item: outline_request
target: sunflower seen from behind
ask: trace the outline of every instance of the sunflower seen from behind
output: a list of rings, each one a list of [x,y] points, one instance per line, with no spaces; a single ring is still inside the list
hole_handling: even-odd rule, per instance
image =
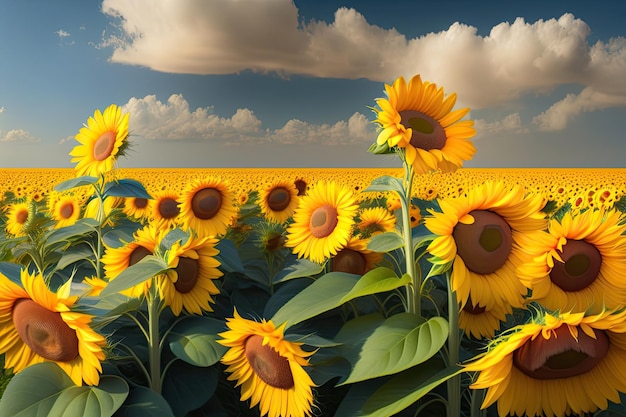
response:
[[[507,304],[514,308],[522,307],[527,290],[516,275],[516,268],[521,262],[521,250],[518,243],[521,234],[545,229],[547,221],[541,210],[544,204],[541,195],[527,194],[520,185],[509,186],[501,181],[489,181],[470,190],[465,197],[438,199],[440,210],[429,210],[430,214],[425,220],[425,227],[436,236],[427,249],[432,256],[429,260],[434,264],[452,263],[450,282],[451,288],[455,291],[462,308],[470,298],[476,306],[490,309],[496,305]]]
[[[346,245],[355,225],[355,218],[358,208],[356,197],[351,189],[334,181],[327,182],[321,181],[313,186],[306,195],[300,197],[299,205],[293,216],[293,222],[287,229],[287,240],[284,246],[292,248],[293,253],[317,263],[322,263]]]
[[[561,219],[553,218],[549,222],[547,231],[541,231],[521,236],[520,243],[525,261],[518,266],[517,272],[521,281],[532,290],[531,298],[550,310],[598,312],[605,308],[612,309],[626,305],[626,238],[626,226],[624,216],[621,212],[614,210],[590,209],[583,212],[566,212]]]
[[[102,112],[96,109],[93,116],[89,117],[86,125],[81,128],[75,138],[80,144],[74,147],[70,154],[72,163],[76,163],[75,169],[77,176],[92,176],[97,177],[114,169],[118,156],[122,155],[128,144],[127,140],[129,128],[129,113],[123,113],[121,108],[113,103]]]
[[[276,417],[312,417],[313,395],[312,389],[314,383],[304,368],[310,365],[308,358],[315,352],[307,352],[302,349],[302,344],[284,339],[284,324],[278,328],[271,320],[258,322],[241,317],[235,309],[233,318],[228,318],[226,323],[228,330],[219,334],[218,343],[229,348],[220,361],[227,366],[228,380],[236,381],[236,385],[241,387],[241,401],[250,401],[250,409],[258,404],[261,416]]]
[[[487,390],[482,409],[496,402],[499,416],[518,415],[560,417],[568,415],[580,415],[606,409],[609,401],[620,403],[620,393],[626,393],[626,312],[604,311],[596,315],[587,316],[583,313],[550,313],[539,311],[530,323],[519,325],[509,330],[490,343],[489,350],[484,355],[464,365],[465,371],[475,371],[479,373],[469,388]]]
[[[98,385],[102,369],[101,362],[106,358],[102,349],[106,346],[106,339],[89,327],[92,316],[72,310],[78,298],[70,295],[71,280],[59,288],[56,293],[51,291],[45,283],[41,275],[22,270],[20,286],[0,273],[0,354],[5,354],[5,368],[13,368],[13,372],[18,373],[31,365],[44,362],[54,362],[69,376],[76,385]]]
[[[212,236],[220,236],[225,234],[231,224],[236,220],[237,210],[235,195],[230,189],[228,183],[218,178],[210,177],[200,177],[189,182],[182,192],[180,198],[180,223],[182,228],[186,230],[193,230],[198,237]]]
[[[375,100],[379,108],[373,108],[378,118],[374,121],[380,128],[376,143],[378,147],[382,146],[402,150],[406,162],[413,167],[415,174],[424,174],[434,170],[445,172],[451,172],[462,166],[463,162],[471,159],[476,151],[470,140],[475,134],[472,120],[460,120],[469,113],[469,107],[451,111],[456,102],[456,94],[451,94],[444,98],[444,91],[435,84],[421,79],[420,75],[415,75],[406,83],[404,77],[400,77],[391,85],[385,85],[386,97]]]

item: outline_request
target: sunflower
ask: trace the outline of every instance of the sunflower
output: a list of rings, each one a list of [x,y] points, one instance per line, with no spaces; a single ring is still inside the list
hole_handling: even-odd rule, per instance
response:
[[[0,273],[0,354],[5,354],[5,368],[13,368],[13,372],[18,373],[31,365],[43,362],[53,362],[66,372],[76,385],[82,385],[83,381],[89,385],[98,385],[102,368],[101,363],[105,358],[102,348],[106,345],[106,339],[89,327],[92,316],[76,312],[71,310],[77,300],[77,296],[70,296],[71,279],[54,293],[50,291],[40,274],[30,275],[27,270],[21,270],[21,287]]]
[[[312,388],[314,384],[310,377],[303,367],[309,365],[308,357],[314,353],[301,350],[302,343],[292,342],[284,339],[284,324],[277,328],[271,320],[258,322],[242,318],[235,309],[233,318],[226,319],[229,330],[219,334],[222,339],[217,342],[229,348],[220,361],[227,366],[226,372],[231,373],[227,380],[237,380],[236,386],[241,386],[241,402],[250,399],[250,408],[259,404],[261,416],[276,417],[311,417],[313,399]]]
[[[219,290],[213,281],[223,275],[219,269],[220,263],[216,258],[220,250],[216,249],[217,239],[207,236],[201,238],[191,237],[183,244],[176,243],[168,253],[168,263],[172,268],[157,279],[159,295],[177,317],[183,309],[188,313],[201,315],[205,311],[213,311],[209,303],[213,302],[212,295],[219,294]]]
[[[73,157],[70,162],[77,162],[75,169],[78,176],[97,176],[113,170],[117,157],[122,154],[124,149],[127,145],[129,113],[122,114],[122,109],[114,104],[106,108],[102,114],[100,110],[95,111],[94,115],[88,119],[88,124],[81,128],[75,138],[80,144],[73,148],[69,155]]]
[[[497,401],[498,415],[541,415],[558,417],[572,414],[581,415],[608,408],[608,400],[616,403],[620,402],[619,392],[626,393],[626,310],[619,313],[604,310],[601,314],[584,317],[584,313],[571,313],[553,314],[541,313],[529,323],[517,326],[493,341],[487,353],[475,361],[465,365],[465,370],[481,372],[470,387],[474,389],[488,389],[481,408],[485,408]]]
[[[550,310],[572,311],[585,311],[591,308],[596,312],[606,308],[611,309],[626,305],[626,265],[624,261],[626,257],[626,227],[622,213],[618,211],[590,209],[584,212],[576,214],[566,212],[561,220],[551,219],[548,225],[548,231],[542,231],[522,236],[520,242],[525,256],[524,261],[517,270],[520,279],[532,292],[532,298]]]
[[[136,220],[149,220],[151,213],[150,200],[142,197],[128,197],[124,199],[124,204],[122,210],[127,216]]]
[[[59,228],[73,225],[80,217],[81,213],[81,200],[76,197],[73,193],[59,193],[53,192],[49,197],[47,203],[47,208],[51,218],[56,221],[55,228]]]
[[[403,149],[407,163],[413,165],[416,174],[423,174],[433,170],[440,170],[444,172],[450,172],[461,166],[464,160],[472,159],[476,149],[468,139],[476,134],[471,120],[460,121],[469,112],[468,108],[451,111],[456,102],[456,94],[451,94],[444,99],[444,91],[435,84],[427,81],[423,82],[419,75],[414,75],[407,85],[404,78],[400,77],[391,85],[385,85],[387,98],[380,98],[375,101],[381,109],[374,109],[377,115],[375,122],[379,124],[380,130],[377,140],[378,146],[385,145],[390,148],[397,147]]]
[[[163,190],[154,194],[154,200],[150,200],[150,220],[157,229],[169,229],[174,228],[179,224],[180,216],[180,206],[179,195],[177,192],[168,190]]]
[[[342,248],[330,260],[330,271],[351,273],[353,274],[362,275],[374,268],[380,263],[383,257],[383,253],[375,252],[367,249],[368,239],[363,239],[355,237],[350,237],[346,245]]]
[[[307,195],[300,197],[299,205],[293,216],[294,223],[287,228],[287,239],[285,246],[291,248],[300,257],[305,257],[314,262],[322,263],[325,259],[336,254],[338,250],[345,246],[352,232],[352,228],[355,223],[354,218],[358,209],[356,198],[351,189],[333,182],[324,182],[320,181],[311,189]]]
[[[360,219],[357,225],[359,231],[362,237],[366,238],[380,233],[391,232],[395,230],[396,220],[395,216],[385,207],[371,207],[369,208],[365,208],[360,211],[359,218]]]
[[[236,218],[237,212],[234,193],[230,190],[227,183],[219,179],[211,177],[203,177],[191,181],[181,193],[181,216],[182,229],[193,230],[199,237],[223,235]]]
[[[84,218],[92,218],[100,222],[104,228],[104,226],[114,226],[115,222],[114,218],[112,214],[115,209],[120,206],[122,200],[118,197],[110,196],[105,198],[102,204],[100,198],[91,198],[87,203],[83,215]]]
[[[521,307],[527,290],[517,277],[515,269],[520,263],[521,250],[518,243],[521,234],[545,229],[547,222],[541,210],[543,202],[541,195],[525,195],[524,188],[518,185],[508,187],[501,181],[495,182],[489,181],[467,192],[467,196],[438,200],[441,212],[429,211],[431,215],[425,219],[426,228],[437,236],[429,245],[427,249],[432,256],[431,263],[442,264],[453,262],[451,277],[451,286],[456,292],[462,308],[470,297],[476,305],[490,309],[496,305],[508,304],[513,307]]]
[[[260,191],[259,205],[264,216],[269,220],[279,223],[285,223],[293,214],[298,205],[298,190],[293,183],[286,181],[281,181],[269,184]]]
[[[464,332],[467,337],[472,337],[476,339],[493,338],[502,325],[507,319],[508,315],[512,314],[512,309],[510,305],[495,305],[488,309],[478,306],[474,306],[470,298],[460,311],[458,320],[459,326]]]
[[[158,230],[152,225],[147,225],[134,233],[134,240],[116,248],[106,246],[104,255],[102,256],[101,261],[104,266],[105,277],[110,281],[114,279],[121,273],[129,267],[135,264],[148,255],[152,255],[159,244],[163,233]],[[123,291],[121,293],[133,298],[142,296],[147,292],[151,285],[151,279]]]
[[[33,205],[28,202],[19,202],[8,205],[7,209],[6,232],[16,237],[24,236],[27,235],[29,222],[33,219],[35,214]]]

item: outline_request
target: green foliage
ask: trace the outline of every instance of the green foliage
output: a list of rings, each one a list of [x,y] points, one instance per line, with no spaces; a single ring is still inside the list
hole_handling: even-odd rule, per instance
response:
[[[178,322],[177,322],[170,332],[168,337],[170,349],[175,356],[184,361],[192,365],[199,367],[207,367],[213,365],[218,362],[227,350],[227,348],[217,342],[218,338],[217,333],[227,330],[226,329],[223,321],[207,317],[188,317]]]

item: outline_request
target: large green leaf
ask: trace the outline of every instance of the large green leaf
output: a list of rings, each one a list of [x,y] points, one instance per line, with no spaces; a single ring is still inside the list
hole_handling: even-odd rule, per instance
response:
[[[382,253],[386,253],[404,246],[404,241],[403,237],[399,234],[395,232],[387,232],[385,233],[379,234],[372,236],[368,243],[367,248],[372,251]]]
[[[109,182],[105,185],[104,192],[104,198],[109,196],[122,197],[130,197],[152,199],[141,182],[133,179],[121,179]]]
[[[208,317],[189,317],[177,323],[170,333],[168,337],[170,349],[180,359],[190,364],[201,367],[208,367],[218,362],[222,357],[228,348],[216,342],[218,339],[217,333],[227,330],[223,321]]]
[[[278,272],[274,278],[274,283],[278,283],[297,278],[312,277],[317,275],[323,271],[323,265],[313,262],[303,258],[295,259],[291,262],[285,264],[279,273]]]
[[[56,268],[58,270],[63,270],[68,266],[74,263],[95,257],[93,250],[89,245],[83,243],[78,245],[74,245],[71,250],[63,252],[62,256],[57,263]]]
[[[337,341],[345,344],[344,353],[353,366],[350,374],[342,384],[352,383],[397,373],[426,361],[438,352],[443,346],[447,339],[448,333],[448,323],[443,317],[436,317],[426,320],[414,314],[408,313],[399,313],[380,322],[377,314],[377,322],[368,323],[362,318],[348,322],[336,337]]]
[[[168,265],[164,260],[152,255],[148,255],[135,264],[126,269],[108,283],[101,293],[102,296],[107,296],[122,291],[139,284],[151,278],[164,272],[168,269]]]
[[[181,361],[175,361],[165,375],[162,393],[176,416],[185,416],[190,412],[199,408],[207,402],[214,395],[218,382],[218,373],[215,366],[206,368],[202,367],[196,367]]]
[[[116,412],[114,417],[175,417],[167,401],[160,395],[154,391],[146,387],[138,386],[130,391],[128,397],[120,409]]]
[[[109,417],[122,405],[128,394],[128,385],[123,379],[115,376],[102,376],[98,387],[84,386],[76,386],[65,372],[54,363],[46,362],[32,365],[13,377],[6,389],[0,401],[0,416],[7,417],[29,417],[33,416],[62,417],[86,416],[95,417]]]
[[[403,187],[402,180],[396,177],[389,176],[385,175],[374,179],[368,187],[362,191],[367,192],[383,192],[394,191],[399,192],[400,196],[404,196],[405,192]]]
[[[96,231],[99,226],[98,222],[94,219],[88,218],[78,219],[73,225],[53,230],[48,236],[46,240],[46,245],[50,245],[62,242],[70,242]]]
[[[58,184],[53,189],[58,192],[66,191],[77,187],[89,185],[94,184],[98,181],[98,177],[88,176],[79,176],[81,177],[72,178],[62,182]]]
[[[384,417],[395,415],[410,406],[445,381],[462,372],[462,368],[457,366],[447,367],[437,356],[428,361],[392,376],[357,383],[352,386],[337,410],[336,416],[347,417],[365,416],[370,417]]]
[[[335,308],[355,298],[395,289],[407,283],[406,277],[398,278],[392,270],[383,266],[370,271],[361,277],[353,274],[338,272],[331,272],[318,278],[310,285],[295,296],[274,314],[272,321],[277,324],[287,323],[286,328]]]
[[[227,272],[244,272],[244,267],[236,247],[230,239],[223,238],[218,241],[216,248],[220,251],[216,258],[220,261],[221,265],[220,268]]]

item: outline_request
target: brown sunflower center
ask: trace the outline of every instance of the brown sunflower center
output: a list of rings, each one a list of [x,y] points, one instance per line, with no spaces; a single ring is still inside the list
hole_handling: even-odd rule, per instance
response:
[[[116,139],[116,133],[109,131],[104,133],[95,141],[93,149],[93,156],[96,161],[102,161],[109,157],[113,150]]]
[[[246,340],[244,348],[246,357],[250,366],[256,375],[267,384],[273,387],[286,390],[295,386],[288,359],[282,356],[269,345],[262,345],[263,337],[258,335],[253,335]]]
[[[291,198],[289,191],[287,189],[280,187],[272,189],[267,198],[267,202],[268,206],[271,210],[279,212],[285,210],[289,205]]]
[[[207,220],[213,218],[220,210],[222,203],[222,195],[219,190],[212,188],[205,188],[196,192],[193,197],[191,202],[192,210],[195,216],[203,220]]]
[[[364,256],[361,252],[345,248],[340,251],[333,257],[331,269],[332,271],[349,273],[353,274],[362,275],[366,272],[366,260]]]
[[[412,129],[412,135],[409,143],[414,147],[426,150],[437,149],[442,149],[446,143],[446,135],[444,129],[438,121],[424,113],[413,110],[405,110],[399,112],[401,119],[401,123],[406,127]]]
[[[307,184],[307,182],[302,179],[296,179],[294,183],[295,186],[298,191],[297,195],[300,196],[302,196],[306,194]]]
[[[554,330],[549,340],[541,336],[528,341],[513,353],[513,365],[527,375],[535,379],[553,379],[574,377],[588,372],[601,362],[608,352],[610,341],[605,332],[594,328],[596,338],[591,337],[579,329],[577,341],[570,333],[568,326],[564,324]]]
[[[16,222],[21,225],[25,224],[28,219],[28,210],[26,209],[19,209],[16,214],[15,217]]]
[[[198,260],[186,257],[180,257],[178,265],[175,269],[177,273],[178,278],[174,285],[178,293],[188,293],[194,288],[198,280],[200,268]]]
[[[512,234],[510,226],[499,214],[486,210],[474,210],[468,213],[474,217],[474,223],[470,224],[459,223],[454,227],[453,237],[457,246],[457,253],[462,259],[468,269],[478,274],[491,274],[504,265],[508,258],[512,248]]]
[[[148,204],[148,200],[145,198],[135,198],[133,201],[133,203],[134,207],[138,209],[142,209],[146,208]]]
[[[60,217],[64,218],[65,219],[69,219],[72,215],[74,212],[74,207],[72,203],[67,202],[62,204],[59,210]]]
[[[271,252],[273,252],[283,247],[284,246],[285,238],[281,235],[273,235],[273,236],[267,239],[265,245],[265,249]]]
[[[137,263],[146,256],[148,255],[152,255],[152,252],[150,251],[146,248],[142,246],[137,246],[131,253],[129,257],[129,266],[131,266]]]
[[[550,273],[550,278],[553,283],[565,291],[578,291],[583,289],[592,284],[595,280],[600,272],[602,261],[602,256],[598,249],[593,245],[583,240],[568,240],[560,254],[563,262],[556,261],[554,266]]]
[[[176,200],[168,197],[161,200],[158,206],[158,210],[161,217],[165,219],[172,219],[176,217],[180,213],[180,209]]]
[[[335,207],[327,204],[314,209],[310,219],[310,231],[313,236],[317,238],[323,238],[329,236],[334,230],[338,223],[338,213]]]
[[[20,299],[15,301],[12,314],[12,320],[19,336],[26,345],[35,353],[48,360],[60,362],[69,362],[79,355],[77,332],[70,328],[63,320],[60,313],[48,310],[31,299]]]

